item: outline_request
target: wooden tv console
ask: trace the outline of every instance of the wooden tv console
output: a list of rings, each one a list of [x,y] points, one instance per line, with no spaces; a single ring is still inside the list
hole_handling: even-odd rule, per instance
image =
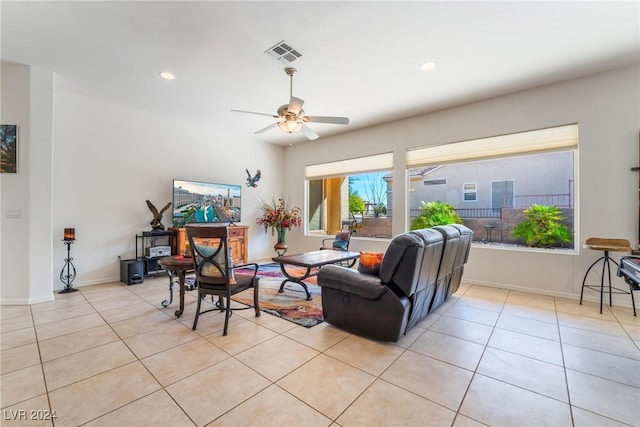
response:
[[[248,261],[248,231],[249,227],[245,225],[233,225],[229,227],[229,246],[232,250],[233,264],[246,264]],[[174,254],[182,255],[185,249],[185,245],[188,241],[185,228],[173,228],[175,235],[173,241],[175,245],[174,250]],[[213,241],[218,239],[209,239]]]

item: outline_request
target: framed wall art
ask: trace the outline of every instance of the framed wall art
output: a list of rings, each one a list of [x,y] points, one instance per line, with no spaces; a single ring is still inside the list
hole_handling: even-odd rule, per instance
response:
[[[4,125],[0,125],[0,173],[17,173],[17,125]]]

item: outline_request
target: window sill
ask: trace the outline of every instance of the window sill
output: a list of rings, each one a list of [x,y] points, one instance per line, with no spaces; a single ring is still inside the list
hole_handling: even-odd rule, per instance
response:
[[[537,248],[501,243],[492,243],[472,242],[472,248],[476,249],[503,250],[522,252],[565,255],[578,255],[578,252],[576,248]]]

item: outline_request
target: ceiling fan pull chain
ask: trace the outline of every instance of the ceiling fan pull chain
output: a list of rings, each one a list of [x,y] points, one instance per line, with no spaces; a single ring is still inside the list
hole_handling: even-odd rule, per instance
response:
[[[290,99],[293,95],[292,93],[293,83],[293,73],[291,73],[290,76]]]

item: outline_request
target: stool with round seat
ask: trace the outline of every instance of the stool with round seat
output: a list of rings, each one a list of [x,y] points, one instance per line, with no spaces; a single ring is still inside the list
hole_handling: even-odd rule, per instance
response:
[[[612,293],[623,294],[630,294],[633,302],[633,293],[611,286],[611,272],[610,261],[618,267],[618,263],[609,256],[609,252],[631,252],[631,246],[629,240],[623,239],[601,238],[593,237],[586,240],[584,247],[592,250],[603,251],[603,256],[598,259],[590,266],[585,274],[583,281],[580,300],[581,305],[585,288],[591,289],[600,292],[600,314],[602,314],[603,298],[605,291],[604,287],[605,281],[605,269],[608,274],[609,305],[612,306]],[[603,262],[602,271],[599,285],[592,285],[586,284],[587,277],[592,268],[601,261]]]

